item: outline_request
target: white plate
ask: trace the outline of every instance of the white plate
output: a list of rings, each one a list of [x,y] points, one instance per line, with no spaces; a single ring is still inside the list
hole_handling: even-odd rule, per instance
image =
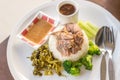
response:
[[[31,62],[27,57],[31,56],[33,49],[27,45],[21,42],[16,36],[25,26],[37,12],[41,10],[42,11],[51,16],[57,19],[58,19],[58,15],[56,11],[56,7],[57,3],[61,0],[57,0],[57,1],[45,3],[44,5],[40,5],[40,6],[36,8],[31,11],[21,19],[13,30],[10,37],[8,44],[7,51],[7,58],[10,71],[12,74],[15,80],[100,80],[99,71],[100,73],[100,66],[101,56],[97,57],[97,56],[94,57],[93,62],[94,66],[92,71],[83,70],[81,71],[81,75],[77,77],[74,77],[67,75],[67,77],[60,77],[55,74],[56,75],[50,76],[41,76],[43,77],[34,76],[32,73],[33,67],[31,66]],[[79,17],[80,20],[88,20],[95,24],[99,26],[107,25],[114,26],[115,32],[118,30],[120,30],[120,24],[118,20],[114,17],[107,11],[101,7],[95,4],[88,1],[74,0],[76,1],[80,4],[80,8]],[[120,38],[119,34],[120,34],[118,31],[116,50],[115,48],[114,57],[113,55],[114,60],[116,76],[116,80],[119,80],[120,70],[119,62],[120,60],[119,50],[120,46]]]

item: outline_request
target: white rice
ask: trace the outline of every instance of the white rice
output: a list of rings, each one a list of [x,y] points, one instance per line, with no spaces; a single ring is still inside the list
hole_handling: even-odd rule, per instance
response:
[[[84,35],[83,39],[84,39],[83,43],[81,47],[81,51],[80,49],[76,54],[72,54],[69,56],[62,56],[60,52],[58,51],[56,47],[57,46],[56,42],[57,43],[56,37],[54,35],[50,35],[49,40],[48,42],[50,51],[53,52],[53,56],[61,61],[69,60],[74,61],[78,60],[79,59],[87,53],[89,46],[89,42],[87,37],[84,31],[83,32],[83,37]],[[60,30],[64,27],[61,27],[63,26],[59,27],[59,29],[54,30],[56,31]]]

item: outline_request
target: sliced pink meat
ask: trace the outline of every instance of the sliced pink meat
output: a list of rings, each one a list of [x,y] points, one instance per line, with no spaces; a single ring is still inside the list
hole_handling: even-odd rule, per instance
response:
[[[60,31],[56,32],[53,33],[54,36],[55,34],[57,41],[57,48],[60,53],[61,51],[62,56],[71,56],[69,55],[74,54],[77,53],[80,49],[81,51],[81,47],[83,43],[84,39],[83,38],[83,34],[81,30],[78,26],[79,25],[72,23],[68,23],[70,24],[66,24],[64,28]]]

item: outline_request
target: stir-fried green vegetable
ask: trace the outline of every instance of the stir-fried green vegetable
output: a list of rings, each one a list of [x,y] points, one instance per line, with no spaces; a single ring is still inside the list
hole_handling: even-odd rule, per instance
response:
[[[41,76],[42,75],[42,71],[44,71],[44,75],[52,75],[55,71],[59,76],[63,75],[61,74],[62,66],[61,64],[63,64],[58,60],[53,57],[52,52],[49,51],[48,46],[46,43],[45,45],[43,45],[37,50],[36,50],[33,52],[31,57],[30,58],[32,62],[33,67],[34,65],[34,69],[33,73],[34,75],[38,75]]]

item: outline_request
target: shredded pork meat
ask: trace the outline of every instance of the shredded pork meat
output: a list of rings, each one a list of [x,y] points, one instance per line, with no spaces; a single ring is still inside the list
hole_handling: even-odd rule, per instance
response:
[[[72,23],[68,23],[70,24],[66,24],[64,28],[60,31],[56,32],[53,33],[54,36],[55,34],[57,41],[57,49],[60,53],[61,51],[62,56],[71,56],[69,55],[74,54],[77,53],[80,49],[81,51],[81,47],[84,40],[83,38],[83,34],[81,30],[78,26],[79,25]]]

